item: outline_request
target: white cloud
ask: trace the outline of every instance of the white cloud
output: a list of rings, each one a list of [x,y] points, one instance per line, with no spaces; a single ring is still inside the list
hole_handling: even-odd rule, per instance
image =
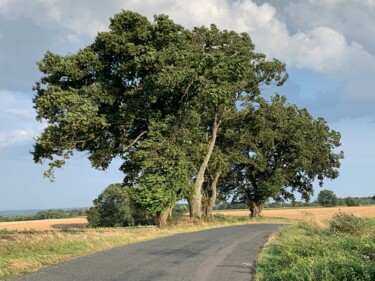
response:
[[[5,10],[9,1],[10,0],[0,0],[0,11],[1,11]]]
[[[32,102],[30,99],[30,95],[26,94],[18,93],[11,93],[13,92],[3,90],[2,92],[0,89],[0,113],[9,113],[15,116],[21,117],[27,120],[34,119],[35,117],[35,110],[33,109]]]
[[[18,129],[10,132],[4,133],[5,132],[0,132],[0,149],[16,145],[25,143],[33,140],[33,138],[37,136],[39,132],[37,130],[29,128],[25,128],[27,129]]]
[[[4,148],[27,143],[29,142],[40,133],[45,125],[35,122],[35,112],[32,107],[32,103],[28,94],[18,93],[13,93],[9,91],[0,91],[0,148]]]
[[[349,40],[344,36],[349,32],[344,28],[350,24],[342,24],[343,20],[339,20],[340,15],[333,8],[342,9],[342,1],[293,1],[276,9],[277,1],[258,1],[244,0],[240,1],[218,0],[141,0],[114,0],[104,2],[100,1],[50,0],[39,0],[38,4],[28,9],[18,0],[12,2],[4,2],[3,6],[12,7],[11,13],[31,16],[42,25],[57,25],[67,30],[66,39],[72,42],[78,42],[82,36],[94,37],[98,31],[106,30],[109,22],[108,18],[122,9],[136,11],[151,18],[155,14],[165,13],[178,23],[190,28],[201,25],[217,24],[220,28],[231,29],[241,32],[249,32],[258,50],[265,52],[268,56],[278,58],[284,61],[289,65],[311,69],[323,73],[333,75],[340,74],[343,69],[349,69],[354,65],[351,56],[367,58],[371,56],[361,41]],[[279,17],[280,12],[287,14],[291,20],[298,25],[298,31],[291,35],[285,20]],[[356,0],[356,10],[358,15],[362,15],[364,10],[374,6],[374,1],[364,1],[361,5]],[[360,22],[362,18],[352,18],[347,21]],[[374,19],[372,24],[367,24],[368,29],[375,25]],[[353,6],[354,1],[348,1],[349,5]],[[17,2],[18,6],[9,4]],[[334,20],[340,24],[333,24]]]
[[[32,1],[14,0],[10,1],[0,0],[0,15],[11,19],[12,24],[18,19],[21,23],[12,27],[12,33],[0,29],[4,42],[9,42],[14,33],[21,39],[13,44],[28,47],[21,51],[17,48],[4,51],[0,48],[0,53],[7,54],[0,63],[5,67],[0,74],[1,83],[7,83],[8,88],[22,85],[23,92],[37,79],[35,66],[33,75],[21,74],[26,78],[20,81],[18,72],[29,67],[30,74],[35,61],[41,58],[41,53],[48,49],[62,53],[71,52],[91,41],[97,32],[108,29],[109,18],[123,9],[135,11],[152,19],[153,15],[162,13],[167,14],[176,22],[188,28],[215,23],[220,29],[228,29],[250,33],[258,51],[266,53],[269,58],[277,58],[285,62],[290,67],[307,69],[330,77],[342,84],[335,95],[337,99],[348,104],[352,101],[359,102],[373,102],[374,98],[372,78],[375,74],[375,37],[369,34],[375,34],[375,1],[339,0],[313,0],[307,1],[291,0],[286,2],[275,0],[157,0],[110,0],[106,1],[96,0],[44,0]],[[31,116],[31,111],[27,112],[18,107],[10,107],[12,114]],[[29,26],[31,21],[36,25],[26,31],[21,24],[26,19]],[[23,36],[26,32],[35,36]],[[35,48],[35,54],[29,54]],[[56,45],[49,45],[54,41]]]

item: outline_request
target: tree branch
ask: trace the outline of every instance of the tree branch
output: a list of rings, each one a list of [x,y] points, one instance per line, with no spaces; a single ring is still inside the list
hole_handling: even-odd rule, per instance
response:
[[[132,146],[145,134],[146,134],[146,131],[144,131],[136,137],[131,143],[123,148],[124,153],[126,151]]]

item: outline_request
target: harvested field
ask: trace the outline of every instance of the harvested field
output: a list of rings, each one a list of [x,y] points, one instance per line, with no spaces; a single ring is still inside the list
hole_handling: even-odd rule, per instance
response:
[[[85,228],[87,225],[87,219],[84,217],[80,217],[78,218],[54,219],[40,220],[24,221],[4,222],[0,222],[0,229],[15,230],[50,230],[54,229],[75,228]]]
[[[308,208],[274,209],[264,209],[261,214],[266,217],[274,217],[292,219],[301,219],[305,217],[307,212],[308,213],[312,214],[321,219],[329,219],[335,214],[339,212],[350,213],[357,216],[370,217],[375,217],[375,205],[370,206],[348,207],[344,206],[340,207],[322,208]],[[222,211],[217,211],[215,212],[231,216],[249,216],[249,210],[224,210]]]
[[[358,216],[369,217],[375,217],[375,205],[370,206],[350,207],[317,208],[308,208],[274,209],[264,209],[262,213],[264,217],[268,217],[292,219],[301,219],[305,217],[307,212],[308,213],[312,214],[321,219],[330,219],[334,214],[339,212],[350,213]],[[56,219],[26,221],[4,222],[0,222],[0,229],[15,230],[47,230],[71,228],[85,228],[87,225],[87,219],[83,217],[78,218]],[[249,216],[249,210],[223,210],[213,212],[223,214],[230,216]]]

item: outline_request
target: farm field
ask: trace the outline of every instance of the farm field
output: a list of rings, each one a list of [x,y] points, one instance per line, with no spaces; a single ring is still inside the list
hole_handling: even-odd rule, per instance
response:
[[[340,212],[353,214],[353,215],[365,217],[375,217],[375,205],[370,206],[348,207],[344,206],[327,208],[306,208],[274,209],[264,209],[261,214],[265,217],[274,217],[292,219],[301,219],[305,217],[306,213],[310,213],[317,217],[321,219],[330,219],[335,214]],[[234,216],[249,216],[249,210],[221,210],[219,211],[215,211],[215,213]]]
[[[321,219],[330,219],[334,214],[339,212],[350,213],[357,216],[368,217],[375,217],[375,205],[370,206],[350,207],[317,208],[307,208],[285,209],[265,209],[262,213],[264,217],[268,217],[292,219],[301,219],[305,217],[306,213],[310,213]],[[15,230],[28,230],[32,229],[37,230],[45,230],[71,228],[84,228],[87,224],[87,220],[83,216],[78,218],[54,219],[26,221],[4,222],[0,222],[0,229]],[[248,210],[222,210],[213,212],[230,216],[248,216],[249,212]]]
[[[50,230],[54,229],[75,228],[82,228],[86,227],[87,223],[87,219],[84,217],[80,217],[76,218],[56,219],[37,220],[25,221],[4,222],[0,222],[0,229],[15,230]]]

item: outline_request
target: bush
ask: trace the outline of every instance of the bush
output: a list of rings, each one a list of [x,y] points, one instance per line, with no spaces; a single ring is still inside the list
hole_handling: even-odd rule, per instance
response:
[[[183,219],[185,215],[189,212],[188,206],[186,205],[180,204],[176,204],[172,211],[172,218],[173,222],[177,222]]]
[[[94,206],[87,211],[87,217],[90,227],[112,227],[125,226],[144,225],[155,224],[155,219],[148,216],[142,211],[135,208],[131,201],[130,192],[130,188],[122,185],[123,184],[110,184],[93,202]]]
[[[338,213],[333,216],[333,217],[330,222],[330,226],[329,229],[334,232],[337,233],[343,233],[360,236],[366,232],[368,225],[365,220],[359,217],[357,217],[351,214],[343,213]]]

